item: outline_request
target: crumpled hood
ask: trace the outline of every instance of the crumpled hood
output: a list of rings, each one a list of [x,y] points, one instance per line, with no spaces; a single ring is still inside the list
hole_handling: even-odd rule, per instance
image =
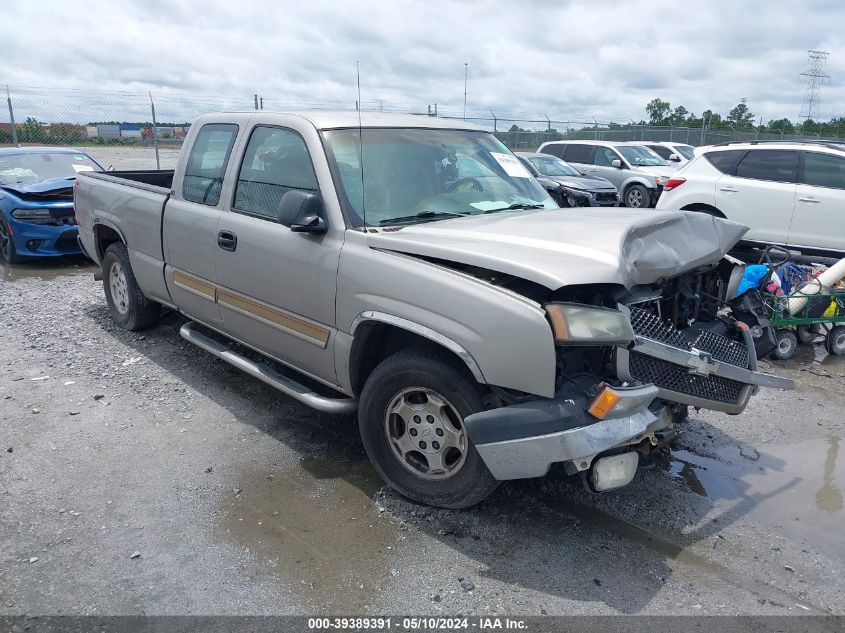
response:
[[[615,191],[616,187],[608,180],[601,178],[594,178],[586,176],[542,176],[565,187],[578,190],[586,190],[590,191],[601,190]]]
[[[25,200],[33,200],[67,198],[72,200],[74,179],[72,178],[57,178],[34,183],[16,183],[0,184],[1,188]]]
[[[438,221],[368,234],[369,245],[374,248],[471,265],[530,280],[553,290],[568,285],[601,283],[620,284],[628,288],[674,276],[702,265],[718,261],[749,230],[746,226],[701,213],[611,208],[591,208],[582,210],[545,209],[472,216]]]

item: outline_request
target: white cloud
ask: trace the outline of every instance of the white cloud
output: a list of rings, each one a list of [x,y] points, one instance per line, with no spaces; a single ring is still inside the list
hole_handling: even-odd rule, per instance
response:
[[[363,101],[383,100],[387,108],[425,110],[427,104],[438,102],[441,112],[461,113],[464,63],[469,63],[469,111],[542,116],[563,120],[594,117],[622,121],[644,118],[644,103],[658,96],[698,114],[707,107],[725,113],[744,96],[757,116],[796,118],[805,92],[799,73],[805,69],[807,48],[823,48],[831,53],[828,70],[834,81],[822,91],[822,117],[845,115],[845,52],[840,25],[845,23],[845,3],[835,1],[744,3],[725,0],[674,2],[659,0],[588,2],[409,2],[390,0],[353,3],[321,0],[302,2],[209,1],[200,3],[88,1],[83,4],[32,0],[6,5],[0,25],[0,83],[28,86],[227,96],[233,106],[248,107],[253,93],[264,95],[267,106],[329,103],[351,107],[355,100],[355,60],[360,60]],[[184,112],[163,101],[162,117],[171,106],[175,117]]]

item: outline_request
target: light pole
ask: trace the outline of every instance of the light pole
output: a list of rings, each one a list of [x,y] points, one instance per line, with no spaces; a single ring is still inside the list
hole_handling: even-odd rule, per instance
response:
[[[463,117],[464,121],[466,118],[467,91],[468,67],[468,63],[464,63],[465,69],[464,94]]]

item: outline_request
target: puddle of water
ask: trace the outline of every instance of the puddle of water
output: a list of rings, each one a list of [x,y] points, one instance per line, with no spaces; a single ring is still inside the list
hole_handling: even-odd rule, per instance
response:
[[[809,542],[835,553],[840,548],[845,484],[845,458],[840,450],[841,439],[836,436],[784,445],[766,445],[755,448],[728,447],[718,453],[718,459],[705,458],[686,451],[674,451],[668,467],[670,473],[682,481],[687,489],[712,501],[729,513],[738,509],[760,523],[770,526],[780,534],[800,542]]]
[[[301,468],[279,472],[258,472],[242,478],[236,486],[242,491],[237,496],[230,490],[223,506],[223,517],[218,527],[219,535],[247,548],[263,565],[266,572],[288,585],[307,605],[324,613],[357,613],[372,605],[372,600],[392,583],[386,555],[399,544],[400,532],[396,525],[380,519],[371,496],[384,484],[367,461],[350,462],[304,460]]]
[[[89,260],[81,256],[69,256],[46,260],[33,260],[17,265],[11,265],[0,257],[0,282],[12,282],[18,279],[31,278],[39,278],[43,280],[51,280],[62,276],[84,272],[92,272],[97,267]]]

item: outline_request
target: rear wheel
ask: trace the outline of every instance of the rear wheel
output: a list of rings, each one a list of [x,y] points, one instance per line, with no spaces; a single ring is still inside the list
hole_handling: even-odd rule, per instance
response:
[[[796,335],[793,331],[784,329],[777,332],[777,347],[771,354],[772,357],[779,360],[787,360],[793,356],[797,348],[798,339]]]
[[[25,259],[17,254],[11,230],[5,222],[0,219],[0,253],[2,253],[2,257],[10,264],[19,264]]]
[[[635,184],[630,186],[626,191],[624,200],[627,207],[632,208],[645,208],[650,206],[650,194],[648,189],[642,185]]]
[[[125,244],[115,242],[107,248],[102,261],[104,291],[112,319],[119,325],[130,331],[134,331],[150,327],[157,321],[160,313],[160,304],[147,298],[141,290],[134,276]]]
[[[382,477],[388,484],[406,497],[425,504],[450,508],[462,508],[476,504],[491,494],[498,485],[468,438],[463,421],[465,417],[482,409],[481,393],[478,387],[446,353],[425,348],[415,348],[398,352],[381,363],[368,378],[361,395],[359,411],[359,427],[366,452]]]
[[[826,348],[829,353],[836,355],[845,355],[845,326],[841,325],[837,325],[831,329],[826,338]]]

